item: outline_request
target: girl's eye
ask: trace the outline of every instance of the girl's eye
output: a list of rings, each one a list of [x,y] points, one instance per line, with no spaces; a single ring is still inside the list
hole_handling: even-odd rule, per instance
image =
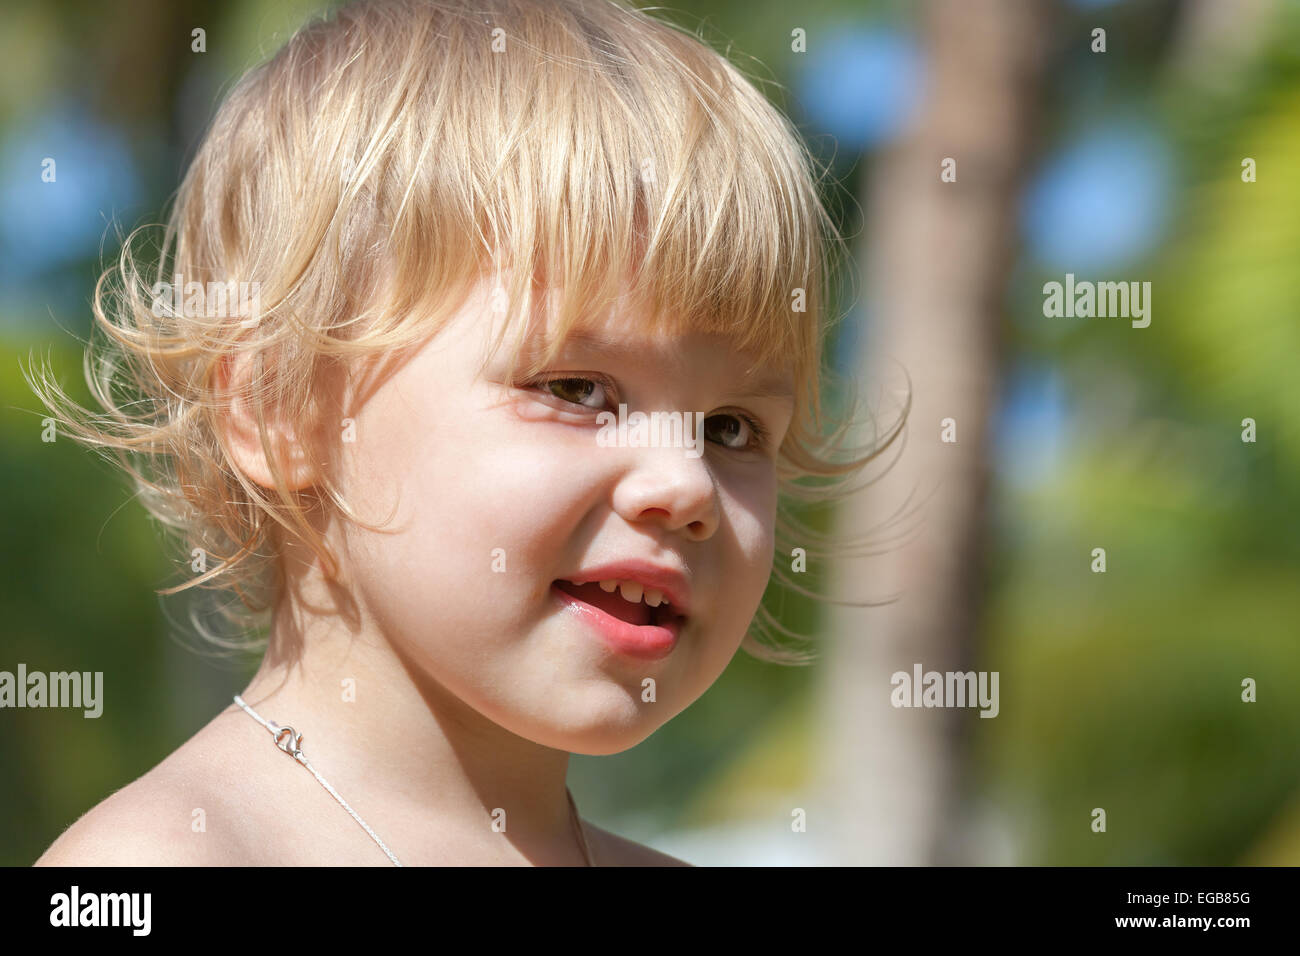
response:
[[[769,436],[765,427],[755,419],[745,414],[733,413],[720,413],[706,417],[703,431],[705,439],[737,451],[762,451],[766,449]],[[566,375],[535,382],[529,387],[542,390],[561,401],[593,409],[606,410],[614,387],[602,379],[584,376]]]
[[[537,383],[536,387],[544,389],[553,396],[567,402],[592,408],[605,409],[608,403],[605,385],[596,379],[570,376],[551,379]],[[591,401],[594,395],[595,401]]]
[[[761,450],[766,446],[767,433],[763,426],[750,417],[731,413],[723,413],[711,416],[705,420],[704,433],[707,440],[714,440],[726,447],[735,450]]]

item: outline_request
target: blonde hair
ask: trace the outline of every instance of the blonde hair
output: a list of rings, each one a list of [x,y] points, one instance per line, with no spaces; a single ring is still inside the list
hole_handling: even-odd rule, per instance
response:
[[[845,481],[895,440],[907,412],[879,446],[849,461],[834,461],[848,426],[826,437],[820,394],[827,305],[845,244],[817,196],[822,177],[793,127],[736,67],[695,35],[608,0],[470,0],[367,0],[312,20],[267,61],[244,75],[221,106],[177,193],[155,261],[135,248],[144,226],[128,235],[116,265],[100,275],[93,301],[97,341],[86,351],[86,378],[103,415],[72,403],[43,368],[32,387],[74,438],[105,450],[131,475],[149,512],[178,532],[187,556],[199,548],[217,564],[167,593],[202,585],[239,596],[224,609],[242,626],[264,620],[283,583],[276,544],[287,534],[311,548],[331,575],[338,561],[308,518],[312,501],[289,489],[270,452],[266,413],[287,409],[304,421],[322,412],[320,378],[358,358],[412,345],[434,333],[490,268],[510,273],[509,314],[528,315],[535,287],[562,289],[555,339],[530,372],[550,361],[575,322],[613,303],[630,275],[633,293],[664,328],[720,333],[764,364],[789,368],[797,384],[796,414],[777,459],[784,504],[778,517],[776,574],[784,587],[816,597],[789,578],[782,555],[799,545],[815,560],[829,540],[788,513],[786,501],[828,501],[845,493]],[[257,421],[276,487],[265,489],[240,473],[223,446],[219,425],[232,400],[217,371],[229,357],[250,361],[254,372],[240,388]],[[154,302],[159,285],[177,277],[200,284],[257,283],[259,309],[177,310]],[[762,606],[742,647],[759,659],[798,664],[812,658],[780,645],[772,630],[794,637]],[[314,502],[360,521],[326,476]],[[314,461],[334,460],[324,445],[305,452]]]

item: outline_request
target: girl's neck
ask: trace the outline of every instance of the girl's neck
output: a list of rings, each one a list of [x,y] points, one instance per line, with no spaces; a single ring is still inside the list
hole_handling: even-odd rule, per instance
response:
[[[474,846],[499,856],[503,838],[528,859],[566,860],[577,851],[565,783],[569,753],[536,744],[494,723],[451,693],[381,635],[365,627],[345,628],[337,616],[310,616],[297,609],[277,614],[269,651],[259,670],[240,696],[265,719],[293,727],[302,738],[302,750],[313,765],[372,826],[405,864],[402,834],[382,831],[376,819],[409,821],[410,834],[446,833],[445,843]]]

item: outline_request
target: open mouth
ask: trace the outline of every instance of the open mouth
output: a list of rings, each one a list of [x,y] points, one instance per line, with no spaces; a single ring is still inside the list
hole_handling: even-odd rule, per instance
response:
[[[593,582],[577,584],[564,580],[556,580],[553,585],[564,593],[631,625],[640,627],[649,626],[665,627],[681,617],[670,604],[662,599],[658,592],[624,584],[608,590],[609,583]]]

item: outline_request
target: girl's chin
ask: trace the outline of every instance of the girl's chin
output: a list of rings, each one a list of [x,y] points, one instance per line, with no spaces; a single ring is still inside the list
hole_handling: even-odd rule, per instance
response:
[[[659,706],[653,703],[641,704],[638,699],[631,701],[609,702],[603,707],[593,700],[580,721],[554,722],[544,727],[527,728],[530,732],[514,731],[541,745],[575,754],[605,756],[623,752],[643,742],[662,725],[656,714],[646,709]],[[570,706],[577,706],[577,692],[570,699]]]

